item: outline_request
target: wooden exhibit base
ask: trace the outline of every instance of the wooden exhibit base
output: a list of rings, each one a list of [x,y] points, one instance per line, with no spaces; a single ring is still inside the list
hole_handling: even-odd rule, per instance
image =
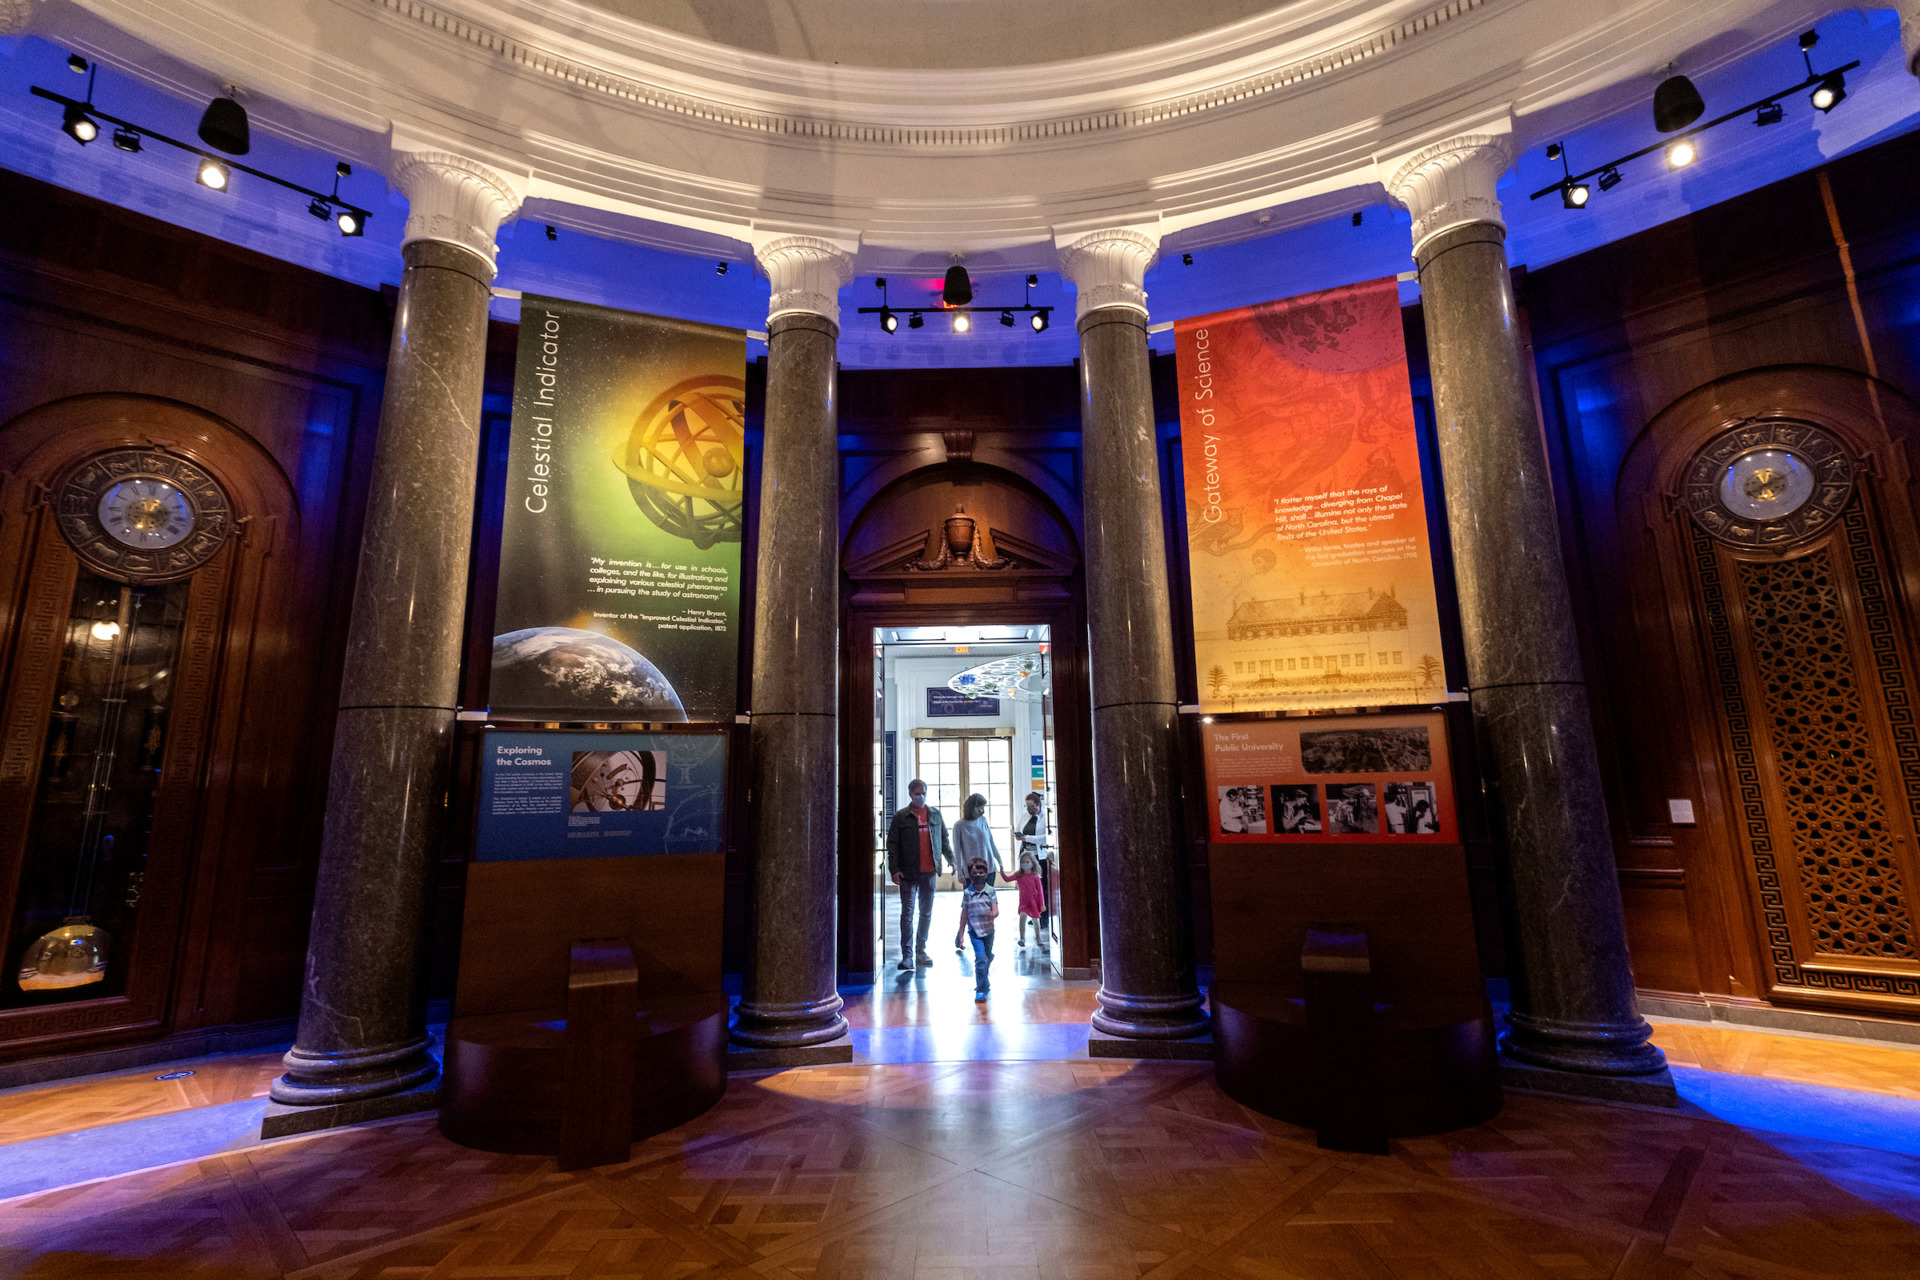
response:
[[[554,1154],[560,1150],[565,1096],[566,1010],[555,1009],[455,1018],[448,1026],[439,1130],[452,1141],[482,1150],[516,1154]],[[646,999],[635,1020],[631,1139],[657,1134],[699,1115],[720,1099],[726,1088],[727,999],[721,994]]]
[[[1390,1137],[1410,1137],[1470,1127],[1496,1115],[1502,1106],[1493,1023],[1490,1015],[1426,1024],[1389,1005],[1374,1007],[1372,1106],[1379,1131]],[[1305,1002],[1268,984],[1217,983],[1210,991],[1218,1084],[1230,1097],[1260,1112],[1307,1128],[1319,1128],[1323,1115]]]

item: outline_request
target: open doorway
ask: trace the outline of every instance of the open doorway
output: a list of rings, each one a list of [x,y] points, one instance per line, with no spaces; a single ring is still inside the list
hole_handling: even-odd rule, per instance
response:
[[[871,630],[875,671],[872,799],[873,821],[873,951],[877,973],[899,972],[900,961],[911,958],[919,927],[917,902],[909,910],[888,872],[886,835],[896,813],[910,804],[909,785],[916,777],[926,783],[928,807],[939,811],[948,830],[966,813],[969,797],[980,796],[998,866],[990,869],[1001,903],[994,971],[995,984],[1060,978],[1062,970],[1058,900],[1058,779],[1054,769],[1054,658],[1049,625],[876,627]],[[927,937],[936,982],[945,971],[972,982],[971,948],[961,935],[961,883],[944,864],[937,874]],[[1038,879],[1042,916],[1023,920],[1016,875],[1024,863]],[[903,913],[911,914],[914,934],[902,940]]]

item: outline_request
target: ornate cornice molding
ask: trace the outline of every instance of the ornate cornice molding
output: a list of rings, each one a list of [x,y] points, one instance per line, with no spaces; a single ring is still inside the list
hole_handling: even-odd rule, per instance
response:
[[[772,239],[756,246],[755,257],[758,268],[773,284],[768,314],[769,323],[781,316],[800,313],[822,316],[838,327],[840,318],[838,292],[854,275],[854,256],[844,247],[823,238],[796,235]]]
[[[484,260],[491,274],[496,258],[495,236],[501,223],[516,213],[524,197],[524,185],[486,165],[451,153],[434,151],[398,152],[390,180],[408,198],[409,208],[403,234],[403,244],[430,239],[464,248]]]
[[[0,0],[0,36],[18,34],[25,31],[44,0]]]
[[[1029,104],[1038,104],[1037,118],[968,121],[962,124],[903,123],[901,118],[922,115],[920,100],[823,101],[824,111],[776,109],[748,100],[753,94],[728,95],[726,80],[716,73],[704,95],[669,86],[693,78],[663,62],[655,79],[617,71],[512,34],[497,25],[464,16],[445,0],[365,0],[393,16],[481,50],[525,70],[632,105],[756,134],[793,135],[825,141],[925,150],[1000,147],[1023,142],[1045,142],[1157,125],[1232,106],[1344,71],[1393,52],[1496,0],[1446,0],[1404,14],[1403,10],[1379,28],[1249,74],[1236,75],[1197,91],[1164,93],[1148,102],[1115,104],[1095,110],[1073,109],[1091,95],[1082,83],[1063,84],[1057,94],[1047,93],[1047,68],[1016,67],[1022,103],[997,106],[999,115],[1033,114]],[[919,82],[942,78],[938,72],[891,73],[835,67],[832,79]],[[729,67],[748,64],[816,69],[784,59],[724,50]],[[789,73],[796,83],[823,77]],[[1151,83],[1131,87],[1152,97]],[[1120,54],[1088,63],[1122,60]],[[1191,71],[1169,81],[1191,80]],[[996,77],[971,73],[977,81]]]
[[[1491,131],[1457,135],[1417,151],[1395,165],[1384,183],[1390,196],[1413,214],[1412,237],[1414,253],[1433,237],[1458,226],[1484,222],[1506,229],[1494,187],[1512,163],[1510,135]]]
[[[1061,272],[1076,287],[1076,320],[1105,307],[1122,307],[1149,315],[1143,276],[1159,255],[1159,237],[1131,228],[1112,228],[1080,234],[1058,241]]]

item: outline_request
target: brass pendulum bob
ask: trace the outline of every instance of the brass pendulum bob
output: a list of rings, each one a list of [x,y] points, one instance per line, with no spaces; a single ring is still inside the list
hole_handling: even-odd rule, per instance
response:
[[[91,924],[85,915],[69,916],[62,926],[43,935],[25,950],[18,975],[19,985],[25,991],[71,988],[105,980],[112,939],[105,931]]]

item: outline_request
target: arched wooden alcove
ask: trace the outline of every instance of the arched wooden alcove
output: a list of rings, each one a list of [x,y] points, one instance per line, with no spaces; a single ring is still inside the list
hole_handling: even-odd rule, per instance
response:
[[[1080,544],[1061,507],[1038,485],[1009,470],[977,461],[952,459],[907,471],[873,493],[852,518],[843,545],[841,844],[841,965],[849,973],[874,971],[872,780],[876,674],[873,634],[880,627],[955,625],[1048,625],[1054,642],[1053,720],[1056,752],[1059,862],[1055,886],[1060,916],[1061,967],[1068,976],[1090,976],[1098,941],[1091,779],[1091,728]],[[1007,561],[1001,568],[982,568],[967,560],[925,570],[937,544],[932,535],[960,508],[989,530],[995,559]]]

